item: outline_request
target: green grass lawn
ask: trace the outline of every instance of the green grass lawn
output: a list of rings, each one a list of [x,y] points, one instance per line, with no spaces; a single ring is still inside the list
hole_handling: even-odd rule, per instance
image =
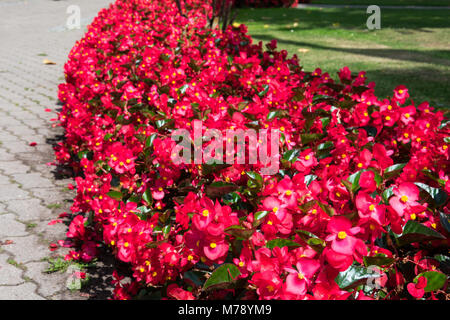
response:
[[[297,54],[303,67],[307,72],[319,67],[337,79],[336,71],[347,65],[354,73],[362,70],[367,71],[368,80],[376,83],[376,94],[383,98],[392,95],[392,90],[399,84],[407,85],[415,102],[429,101],[435,107],[450,108],[450,22],[448,10],[410,10],[382,9],[381,30],[367,30],[366,23],[368,16],[364,9],[317,9],[270,8],[272,9],[239,9],[237,22],[246,24],[255,41],[267,42],[277,38],[279,49],[285,49],[291,54]]]
[[[331,4],[366,5],[372,5],[401,6],[450,6],[450,0],[312,0],[311,3],[314,4]]]

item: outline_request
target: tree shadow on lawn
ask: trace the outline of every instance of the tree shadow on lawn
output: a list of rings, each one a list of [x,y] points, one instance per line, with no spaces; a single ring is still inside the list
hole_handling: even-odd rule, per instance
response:
[[[444,70],[439,70],[431,67],[403,68],[399,67],[394,64],[387,64],[381,69],[371,69],[367,70],[368,82],[373,81],[377,84],[375,92],[379,97],[384,97],[391,96],[395,87],[401,84],[405,85],[410,89],[410,93],[416,104],[427,100],[432,106],[444,109],[450,107],[450,92],[447,90],[450,83],[450,60],[446,60],[441,58],[431,58],[425,54],[417,51],[394,49],[369,49],[332,47],[306,42],[282,39],[277,39],[277,42],[282,45],[291,45],[301,48],[307,47],[318,50],[330,51],[362,55],[393,60],[409,61],[409,62],[434,64],[444,66]],[[270,35],[258,34],[253,34],[254,38],[265,42],[274,39]],[[350,62],[342,63],[342,68],[346,65],[354,72],[361,71],[360,69],[353,67]],[[441,50],[433,51],[434,54],[450,54],[450,51]],[[334,70],[327,70],[322,67],[323,71],[329,72],[332,77],[337,78]],[[360,67],[361,61],[355,60],[355,63]]]
[[[276,38],[277,42],[281,44],[298,46],[299,48],[308,47],[315,49],[341,52],[353,54],[364,55],[371,57],[387,58],[387,59],[407,61],[419,63],[431,63],[450,67],[450,60],[442,58],[430,57],[430,55],[441,56],[450,56],[450,50],[437,50],[427,51],[427,54],[417,50],[390,49],[378,48],[373,49],[369,48],[347,48],[330,46],[326,46],[314,43],[301,41]],[[268,42],[275,38],[266,34],[252,34],[252,37],[256,39]]]
[[[366,13],[366,9],[326,9],[324,10],[316,9],[271,8],[273,9],[240,9],[238,12],[238,20],[245,23],[250,22],[254,22],[267,23],[279,30],[285,31],[292,28],[287,26],[297,21],[299,24],[299,28],[307,30],[314,29],[330,28],[335,24],[339,24],[339,29],[356,30],[367,30],[366,22],[370,15]],[[431,32],[425,28],[446,28],[450,27],[447,12],[443,12],[436,10],[393,10],[385,9],[381,11],[381,28],[410,29],[417,31]]]

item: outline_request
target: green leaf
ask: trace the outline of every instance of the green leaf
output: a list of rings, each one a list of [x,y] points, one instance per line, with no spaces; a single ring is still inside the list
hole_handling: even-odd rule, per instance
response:
[[[277,110],[273,110],[268,113],[267,116],[267,120],[271,120],[278,116],[280,114],[280,110],[278,108]]]
[[[332,141],[329,141],[322,143],[319,145],[318,144],[317,150],[320,151],[328,149],[333,147],[334,145]]]
[[[430,228],[427,227],[420,223],[413,220],[409,220],[404,227],[402,234],[397,238],[397,242],[399,246],[401,246],[412,243],[417,242],[423,242],[432,240],[447,239],[443,235]]]
[[[263,84],[264,90],[258,93],[259,98],[260,97],[262,97],[268,92],[269,88],[269,85],[265,84],[264,86]]]
[[[424,276],[427,280],[427,284],[425,288],[424,287],[425,292],[429,292],[438,290],[442,288],[445,283],[447,279],[446,275],[440,272],[432,271],[428,271],[420,274],[415,277],[414,282],[418,282],[417,281],[419,277]]]
[[[377,134],[377,129],[375,127],[371,126],[362,126],[364,127],[360,127],[363,128],[365,130],[366,130],[368,136],[375,137]]]
[[[219,164],[213,163],[215,164],[202,164],[202,174],[204,175],[208,175],[212,173],[216,172],[231,166],[230,164]]]
[[[335,215],[335,209],[326,204],[320,203],[322,202],[317,202],[317,203],[322,210],[330,216],[330,217]]]
[[[449,232],[450,232],[450,220],[448,215],[442,212],[440,212],[440,221],[442,226]]]
[[[283,159],[287,161],[292,162],[296,160],[297,159],[299,154],[300,154],[300,150],[298,149],[293,149],[286,151],[283,155]]]
[[[298,243],[288,239],[280,238],[276,238],[278,239],[275,239],[267,241],[266,246],[267,248],[272,249],[276,247],[280,247],[281,248],[286,246],[291,247],[298,247],[302,246]]]
[[[117,200],[121,200],[123,196],[123,194],[121,192],[117,191],[113,191],[115,190],[108,192],[106,195]]]
[[[250,179],[255,180],[261,183],[263,182],[263,179],[261,175],[255,172],[251,171],[245,173],[247,174],[247,175]]]
[[[183,279],[184,278],[186,282],[192,282],[195,286],[200,287],[202,286],[203,282],[201,279],[202,275],[200,272],[189,270],[190,271],[186,271],[183,275]],[[189,281],[186,281],[187,280]]]
[[[235,192],[230,192],[232,193],[225,194],[222,199],[226,205],[230,205],[235,204],[240,200],[241,200],[241,198],[239,194]]]
[[[145,142],[145,145],[148,149],[148,147],[152,147],[153,145],[153,143],[156,138],[158,134],[156,133],[154,133],[147,137],[147,138]]]
[[[356,287],[367,282],[367,279],[380,277],[380,274],[377,273],[370,270],[365,267],[360,266],[356,265],[352,265],[346,270],[339,273],[335,280],[335,281],[341,289],[348,290]]]
[[[309,184],[313,181],[317,179],[317,176],[315,175],[309,174],[311,175],[306,175],[304,179],[305,184],[308,186],[309,186]]]
[[[155,123],[156,127],[159,129],[170,127],[168,126],[173,123],[173,119],[164,119],[162,120],[157,120]]]
[[[189,84],[184,84],[183,86],[178,89],[178,92],[181,94],[185,94],[185,93],[187,89],[188,87],[189,89]]]
[[[216,181],[207,186],[206,187],[206,195],[211,198],[218,198],[223,196],[224,195],[237,190],[239,187],[233,183],[229,183],[221,181]]]
[[[171,229],[171,225],[170,224],[165,226],[164,226],[163,230],[162,228],[163,234],[165,237],[166,239],[169,234]]]
[[[148,189],[143,193],[142,198],[142,199],[150,205],[154,202],[153,201],[152,195],[150,189]]]
[[[87,158],[89,152],[88,150],[84,150],[84,151],[77,152],[79,153],[77,155],[80,160],[84,158]]]
[[[311,142],[318,141],[325,137],[325,134],[313,133],[308,133],[306,134],[300,134],[302,144],[305,145]]]
[[[241,274],[237,266],[231,263],[223,264],[214,270],[214,271],[205,283],[203,287],[203,290],[219,289],[232,288],[236,278]]]
[[[445,204],[447,200],[447,194],[444,190],[437,188],[432,187],[422,183],[416,182],[415,184],[422,189],[428,193],[432,197],[435,202],[436,206],[440,207],[441,206]]]
[[[247,186],[252,189],[261,189],[263,185],[263,179],[261,175],[255,172],[249,171],[251,172],[246,172],[247,176],[250,178],[247,182]]]
[[[390,197],[394,194],[393,191],[393,187],[391,187],[387,189],[382,193],[382,197],[386,204],[387,203],[388,203]]]
[[[321,253],[326,245],[325,240],[321,239],[312,233],[308,231],[304,230],[296,230],[296,233],[305,241],[306,241],[309,246],[314,250],[319,253]]]
[[[254,220],[260,220],[267,216],[267,213],[268,215],[269,211],[259,211],[257,212],[256,212],[254,216]]]
[[[156,248],[160,245],[167,242],[169,240],[162,240],[158,241],[153,241],[146,244],[146,248]]]
[[[402,169],[406,166],[406,163],[401,163],[403,164],[395,164],[385,169],[383,174],[383,178],[385,179],[389,179],[395,176],[400,173],[401,173]]]
[[[379,266],[383,266],[392,264],[395,260],[395,259],[382,255],[377,255],[375,256],[369,257],[367,256],[363,257],[364,265],[367,267],[373,265]]]
[[[225,229],[225,233],[226,233],[235,237],[241,240],[247,240],[251,237],[255,230],[245,228],[245,227],[238,225],[234,225]]]
[[[374,179],[378,187],[382,182],[383,178],[374,170],[371,170],[370,168],[368,169],[363,169],[349,176],[349,177],[347,180],[352,184],[352,188],[351,190],[352,192],[356,192],[360,187],[360,185],[359,183],[361,175],[363,172],[370,171],[374,172]]]

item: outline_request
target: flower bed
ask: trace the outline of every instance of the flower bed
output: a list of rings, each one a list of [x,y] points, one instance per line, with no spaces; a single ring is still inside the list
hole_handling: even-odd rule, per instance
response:
[[[374,96],[374,83],[366,84],[365,73],[352,74],[346,66],[339,72],[340,84],[319,69],[312,72],[303,71],[296,57],[288,58],[286,50],[276,51],[276,42],[253,44],[244,25],[232,25],[224,32],[208,29],[205,14],[211,9],[201,1],[188,1],[192,8],[185,17],[179,15],[175,3],[165,1],[119,0],[107,9],[101,11],[84,36],[74,47],[65,66],[66,83],[59,85],[59,99],[65,104],[58,118],[67,133],[56,151],[57,160],[75,168],[77,193],[72,209],[75,216],[67,234],[75,248],[67,258],[89,262],[96,256],[99,244],[108,247],[120,261],[129,264],[133,282],[121,283],[122,275],[115,273],[115,298],[126,299],[137,295],[176,299],[359,299],[442,298],[447,285],[448,259],[449,126],[442,113],[425,102],[414,105],[405,86],[397,86],[392,97],[380,99]],[[176,129],[182,129],[194,135],[194,127],[199,124],[223,132],[228,129],[278,129],[280,133],[278,172],[274,175],[261,174],[265,163],[238,164],[174,163],[171,152],[176,144],[170,134]]]

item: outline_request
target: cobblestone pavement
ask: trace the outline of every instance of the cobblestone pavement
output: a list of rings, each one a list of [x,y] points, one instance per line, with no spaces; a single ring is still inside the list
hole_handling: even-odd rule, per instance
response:
[[[50,221],[57,218],[59,213],[68,211],[73,194],[66,187],[71,180],[58,178],[54,175],[55,167],[45,164],[54,160],[52,145],[56,136],[62,133],[61,128],[52,128],[50,119],[56,117],[55,112],[61,106],[57,106],[57,85],[63,81],[63,67],[70,49],[85,31],[86,27],[101,8],[109,6],[110,0],[81,0],[75,1],[29,0],[28,1],[0,0],[0,299],[85,299],[88,295],[66,290],[67,273],[44,273],[48,266],[47,257],[64,253],[61,248],[51,253],[49,244],[65,238],[67,226],[62,223],[47,225]],[[69,5],[78,5],[81,11],[81,28],[72,30],[65,27],[70,14],[66,11]],[[43,64],[44,58],[53,61],[54,65]],[[30,146],[30,142],[37,142],[36,146]],[[50,108],[53,112],[45,112],[46,108]]]

